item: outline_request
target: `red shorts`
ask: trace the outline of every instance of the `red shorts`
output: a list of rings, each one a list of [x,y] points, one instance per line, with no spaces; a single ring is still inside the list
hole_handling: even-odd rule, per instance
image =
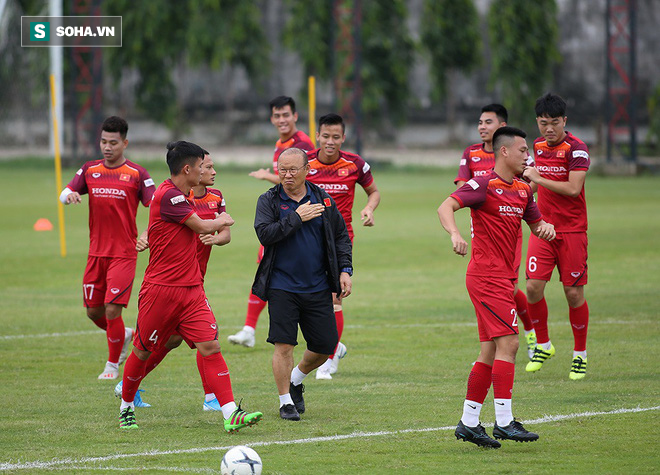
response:
[[[173,333],[178,333],[189,343],[211,341],[217,339],[218,333],[216,320],[208,302],[202,285],[190,287],[180,287],[166,286],[148,283],[143,283],[139,294],[136,336],[134,340],[135,347],[142,350],[153,352],[165,344]]]
[[[115,304],[126,307],[129,301],[136,270],[136,259],[111,257],[101,257],[89,256],[83,278],[83,296],[84,306],[89,308],[102,307],[106,304]]]
[[[466,286],[471,300],[475,308],[478,326],[479,338],[481,342],[490,341],[494,338],[509,335],[518,335],[518,330],[516,305],[513,297],[515,286],[512,279],[486,277],[482,276],[466,275]]]
[[[588,240],[586,232],[582,233],[558,233],[553,241],[548,242],[531,235],[528,247],[526,274],[527,279],[535,279],[545,281],[550,281],[554,267],[558,268],[560,280],[564,286],[581,286],[586,285],[588,280],[587,269],[587,252]]]

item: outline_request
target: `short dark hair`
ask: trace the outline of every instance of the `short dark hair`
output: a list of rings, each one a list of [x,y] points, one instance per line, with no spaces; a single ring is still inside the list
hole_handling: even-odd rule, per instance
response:
[[[498,155],[500,147],[506,142],[511,139],[517,136],[519,137],[526,138],[527,134],[523,130],[513,127],[507,126],[498,128],[493,135],[493,149],[496,155]]]
[[[170,172],[173,176],[180,174],[185,164],[194,165],[198,158],[204,159],[204,149],[197,145],[196,144],[184,141],[176,141],[167,144],[167,162]]]
[[[342,132],[345,132],[345,125],[342,117],[337,114],[333,113],[329,113],[319,118],[319,126],[318,130],[320,131],[322,126],[325,125],[331,126],[332,125],[342,125]]]
[[[286,107],[287,105],[290,106],[292,113],[296,113],[296,107],[295,102],[293,98],[288,96],[279,96],[269,101],[270,111],[272,115],[273,109],[280,109]]]
[[[561,96],[551,93],[547,93],[537,99],[535,106],[536,117],[547,117],[551,118],[562,117],[562,118],[566,116],[566,102]]]
[[[508,112],[506,108],[502,105],[497,103],[492,103],[482,107],[481,112],[483,113],[487,112],[491,112],[495,113],[498,118],[501,122],[507,122],[508,118]]]
[[[284,155],[289,155],[293,154],[300,155],[303,159],[303,166],[306,166],[309,162],[307,153],[303,150],[299,148],[294,147],[290,147],[282,151],[278,157],[278,163],[280,158]]]
[[[123,140],[125,140],[127,135],[128,129],[128,125],[125,119],[117,116],[110,116],[104,120],[101,129],[102,131],[111,132],[118,132]]]

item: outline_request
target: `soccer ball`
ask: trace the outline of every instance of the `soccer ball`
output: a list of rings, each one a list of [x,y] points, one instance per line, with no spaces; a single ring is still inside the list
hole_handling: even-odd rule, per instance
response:
[[[221,471],[222,475],[260,475],[262,472],[262,463],[258,454],[252,449],[246,446],[235,446],[228,451],[224,456],[221,463]]]

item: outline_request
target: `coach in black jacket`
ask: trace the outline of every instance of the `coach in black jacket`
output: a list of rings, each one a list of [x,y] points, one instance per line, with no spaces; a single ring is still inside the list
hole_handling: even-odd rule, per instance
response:
[[[302,380],[313,370],[320,366],[334,352],[338,339],[332,299],[333,292],[345,297],[351,294],[352,248],[345,223],[332,198],[321,188],[305,180],[309,169],[306,152],[296,148],[289,148],[278,157],[278,171],[281,183],[260,196],[258,200],[254,225],[258,238],[265,249],[264,256],[258,268],[252,290],[255,295],[268,301],[270,321],[268,341],[276,346],[273,358],[273,371],[280,397],[280,417],[289,420],[298,420],[305,410]],[[298,324],[307,343],[307,348],[300,363],[294,367],[293,350],[297,342]]]

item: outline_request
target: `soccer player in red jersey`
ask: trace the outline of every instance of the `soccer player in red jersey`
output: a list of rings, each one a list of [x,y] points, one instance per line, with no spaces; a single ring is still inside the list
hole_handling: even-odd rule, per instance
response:
[[[216,173],[213,161],[209,154],[205,150],[205,155],[202,165],[202,171],[200,184],[193,187],[189,199],[197,214],[203,219],[214,219],[216,213],[221,214],[226,213],[226,203],[221,191],[210,187],[214,185]],[[204,279],[213,245],[222,246],[229,243],[231,239],[231,228],[227,226],[217,233],[200,235],[197,244],[197,253],[202,279]],[[179,347],[183,340],[180,334],[173,334],[168,342],[149,356],[143,379],[154,370],[171,350]],[[205,393],[205,400],[202,407],[206,411],[222,411],[219,402],[206,382],[203,367],[203,357],[198,350],[197,355],[197,362]],[[148,248],[148,236],[145,232],[138,240],[137,248],[140,253]],[[139,389],[134,398],[135,407],[151,407],[148,403],[144,402],[141,395],[142,389]],[[115,394],[120,398],[123,384],[120,380],[115,389]],[[187,342],[191,349],[196,348],[193,342]]]
[[[263,414],[259,412],[248,413],[235,405],[228,368],[220,351],[216,320],[204,291],[197,250],[198,234],[211,234],[233,224],[231,217],[226,214],[216,214],[214,219],[206,220],[201,218],[187,199],[193,186],[200,185],[204,150],[194,144],[182,141],[168,144],[167,162],[172,176],[156,189],[150,209],[148,233],[150,256],[140,292],[136,333],[133,350],[127,360],[123,377],[122,400],[120,410],[120,428],[137,429],[134,412],[134,397],[144,376],[150,354],[160,349],[175,332],[193,343],[201,354],[205,382],[218,399],[224,418],[225,431],[233,432],[259,421]]]
[[[297,129],[296,123],[298,119],[295,102],[290,96],[279,96],[270,101],[269,105],[271,113],[271,122],[278,131],[279,137],[275,147],[273,159],[273,171],[264,168],[251,172],[250,176],[270,182],[274,184],[279,184],[280,180],[277,169],[278,156],[285,150],[294,147],[307,151],[312,150],[314,146],[310,138],[304,132]],[[248,303],[247,314],[243,329],[233,335],[227,337],[231,343],[253,348],[255,341],[255,330],[260,315],[267,303],[250,292]],[[260,246],[257,263],[260,263],[263,257],[264,247]]]
[[[308,153],[310,169],[307,180],[323,188],[335,201],[346,223],[349,235],[352,243],[354,236],[352,225],[352,212],[354,201],[356,184],[361,185],[367,195],[367,202],[360,214],[364,226],[374,226],[374,212],[380,201],[380,195],[370,170],[370,166],[358,155],[342,151],[341,147],[345,140],[345,125],[341,116],[332,113],[322,116],[319,120],[319,126],[316,138],[319,148]],[[339,359],[346,355],[346,347],[340,340],[335,352],[316,372],[316,379],[332,379],[332,375],[337,371]],[[339,337],[341,340],[344,324],[344,319],[341,296],[334,295],[334,307]]]
[[[503,105],[494,103],[482,107],[478,125],[478,131],[483,143],[474,144],[466,148],[460,161],[458,174],[454,181],[458,189],[470,179],[490,173],[495,165],[495,156],[493,151],[492,140],[494,132],[499,128],[507,125],[508,111]],[[525,338],[528,350],[528,357],[532,359],[536,343],[536,338],[534,328],[528,313],[526,296],[517,286],[517,279],[515,297],[519,319],[523,322]],[[516,261],[519,267],[522,255],[522,228],[516,250]],[[534,161],[530,158],[527,165],[533,165]]]
[[[123,118],[112,116],[103,121],[100,144],[100,148],[104,158],[85,163],[61,194],[59,199],[65,204],[81,204],[81,195],[89,193],[89,215],[90,245],[87,263],[83,278],[83,300],[89,319],[100,328],[106,331],[108,346],[108,358],[104,369],[97,379],[117,379],[119,366],[125,360],[134,331],[123,324],[122,311],[128,304],[135,275],[137,256],[135,248],[137,236],[136,217],[139,202],[148,207],[155,189],[154,182],[144,168],[124,158],[124,151],[128,144],[127,136],[128,124]]]
[[[569,308],[569,318],[574,337],[573,358],[569,378],[576,381],[586,376],[587,357],[586,346],[589,311],[583,288],[587,283],[587,215],[584,184],[590,164],[589,152],[584,142],[565,130],[567,121],[565,101],[558,95],[548,93],[537,100],[535,108],[538,127],[542,136],[534,141],[534,154],[537,167],[528,167],[523,174],[538,188],[538,205],[544,215],[556,225],[557,239],[551,243],[541,241],[532,236],[528,244],[527,263],[527,294],[529,302],[529,310],[537,335],[537,344],[533,358],[526,368],[528,372],[538,371],[546,360],[555,355],[555,349],[550,340],[547,327],[548,311],[544,295],[545,286],[552,276],[553,268],[557,267]]]
[[[513,418],[511,404],[515,367],[515,358],[518,347],[517,315],[514,295],[517,264],[515,258],[519,230],[523,219],[527,222],[533,234],[544,240],[552,240],[555,236],[554,226],[544,221],[534,201],[531,186],[517,177],[526,166],[528,147],[525,140],[526,135],[522,130],[507,126],[498,129],[494,134],[495,165],[492,173],[471,179],[447,198],[437,210],[441,224],[450,235],[454,252],[462,256],[467,254],[468,245],[457,228],[454,213],[461,208],[470,206],[472,225],[472,251],[466,274],[466,286],[476,312],[481,350],[469,376],[463,414],[455,432],[456,437],[486,447],[498,448],[502,444],[488,436],[479,422],[480,411],[492,383],[496,421],[493,433],[495,438],[522,441],[538,440],[538,435],[527,431],[521,424]]]

